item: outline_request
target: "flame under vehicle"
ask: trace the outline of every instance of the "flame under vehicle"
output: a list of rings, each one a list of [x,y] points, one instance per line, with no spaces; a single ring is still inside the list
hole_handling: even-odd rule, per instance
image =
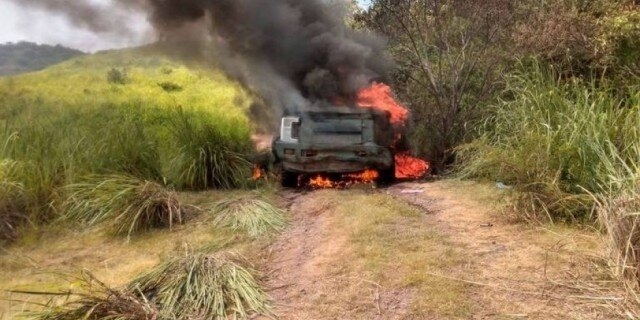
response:
[[[281,179],[283,187],[293,187],[300,186],[302,178],[318,173],[329,174],[344,174],[374,170],[378,172],[378,181],[382,183],[392,182],[395,177],[394,145],[395,137],[394,129],[390,121],[390,113],[372,108],[360,108],[338,107],[333,106],[303,112],[293,115],[286,116],[282,118],[279,138],[275,139],[272,148],[276,161],[282,165]]]

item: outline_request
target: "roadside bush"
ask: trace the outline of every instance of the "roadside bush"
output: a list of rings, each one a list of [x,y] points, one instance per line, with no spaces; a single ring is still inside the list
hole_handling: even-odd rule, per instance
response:
[[[108,319],[131,320],[180,319],[248,319],[256,313],[271,318],[271,307],[268,297],[252,274],[252,270],[246,267],[247,262],[236,254],[221,252],[212,254],[192,253],[173,257],[130,282],[123,288],[112,288],[101,282],[86,270],[79,276],[65,276],[78,290],[66,293],[45,293],[55,296],[65,296],[68,300],[60,305],[53,300],[46,305],[43,311],[24,314],[38,320],[68,320],[87,319],[91,320]]]

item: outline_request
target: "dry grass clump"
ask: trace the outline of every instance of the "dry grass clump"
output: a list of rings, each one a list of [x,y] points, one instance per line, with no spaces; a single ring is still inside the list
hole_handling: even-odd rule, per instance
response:
[[[66,211],[63,218],[69,221],[76,221],[89,226],[104,222],[108,223],[111,230],[116,234],[129,236],[134,233],[144,230],[161,227],[170,227],[175,223],[182,223],[183,215],[183,210],[176,194],[155,182],[141,180],[133,177],[121,175],[111,175],[109,176],[91,176],[83,182],[67,186],[68,196],[65,207]]]
[[[632,295],[636,302],[640,303],[640,190],[638,187],[633,190],[629,190],[614,197],[600,197],[598,203],[598,215],[601,223],[606,229],[609,239],[608,244],[610,248],[611,258],[613,269],[616,276],[624,281],[629,293]]]
[[[0,161],[0,242],[15,240],[18,236],[18,227],[28,220],[26,212],[27,201],[23,186],[14,179],[13,174],[16,166],[15,162],[8,160]]]
[[[257,237],[272,231],[282,231],[286,225],[286,219],[282,210],[270,203],[259,199],[244,197],[238,197],[217,202],[213,207],[212,211],[215,215],[214,223],[219,226],[231,228],[235,230],[242,230],[248,233],[252,237]]]
[[[74,282],[82,284],[80,292],[74,293],[79,299],[67,302],[60,306],[50,306],[44,311],[33,314],[33,318],[37,320],[76,320],[80,319],[91,320],[154,320],[159,319],[159,313],[157,309],[145,299],[139,295],[134,294],[126,290],[119,290],[113,289],[98,280],[88,272],[84,272],[82,276],[77,278]]]
[[[173,257],[132,281],[122,289],[112,289],[86,271],[79,277],[70,277],[73,284],[80,284],[80,290],[76,292],[50,293],[30,293],[72,297],[59,306],[53,299],[43,311],[27,314],[38,320],[76,320],[81,319],[96,320],[100,319],[117,320],[148,320],[173,319],[177,320],[206,319],[247,319],[251,316],[257,314],[272,316],[268,297],[261,288],[242,258],[235,254],[223,252],[211,254],[196,253]]]
[[[268,297],[260,287],[249,269],[243,267],[244,262],[239,256],[227,253],[205,254],[201,252],[196,254],[173,258],[130,283],[129,290],[135,292],[140,292],[159,308],[162,317],[181,319],[244,319],[253,313],[269,315],[270,311]]]

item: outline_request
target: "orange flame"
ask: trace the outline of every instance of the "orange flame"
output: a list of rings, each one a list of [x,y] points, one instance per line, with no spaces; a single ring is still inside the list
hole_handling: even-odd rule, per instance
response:
[[[309,182],[309,186],[313,188],[323,189],[327,189],[335,187],[335,183],[330,179],[321,175],[318,175],[313,178],[311,178]]]
[[[429,163],[421,159],[412,156],[408,153],[400,153],[395,155],[396,169],[395,174],[396,178],[401,179],[418,179],[423,177],[428,171],[430,167]]]
[[[367,169],[359,173],[343,174],[339,180],[333,180],[329,177],[321,174],[316,175],[309,180],[308,186],[315,189],[345,188],[347,188],[356,184],[369,184],[375,182],[379,177],[379,173],[375,170]]]
[[[374,82],[371,86],[363,89],[358,93],[358,99],[357,104],[361,107],[368,107],[390,112],[390,119],[392,123],[397,129],[405,126],[409,116],[409,112],[407,108],[395,99],[391,88],[386,84]],[[395,156],[396,174],[396,178],[403,179],[417,179],[423,177],[429,171],[429,163],[421,159],[413,157],[407,152],[399,153]],[[400,141],[402,136],[402,132],[396,132],[396,142]]]
[[[367,169],[361,173],[357,174],[350,174],[349,173],[348,178],[352,180],[352,181],[366,183],[371,183],[375,181],[379,178],[379,172],[375,170]]]
[[[256,164],[254,164],[253,171],[252,179],[255,180],[256,180],[260,179],[263,175],[262,169],[261,169],[260,165]]]
[[[358,93],[357,102],[358,106],[365,107],[375,108],[380,110],[387,111],[391,114],[391,121],[393,125],[401,126],[405,124],[408,119],[409,114],[408,109],[398,102],[397,102],[393,96],[392,89],[386,84],[374,82],[371,86],[363,89]]]

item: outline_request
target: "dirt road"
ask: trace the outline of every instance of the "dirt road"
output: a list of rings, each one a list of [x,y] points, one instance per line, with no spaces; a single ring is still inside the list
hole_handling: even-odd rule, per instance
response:
[[[545,228],[510,222],[500,208],[501,191],[495,187],[471,183],[446,181],[431,183],[402,183],[386,189],[362,190],[323,190],[304,194],[288,192],[282,195],[290,208],[292,224],[269,249],[269,253],[263,264],[267,285],[276,304],[276,313],[282,319],[611,319],[619,317],[623,296],[618,284],[609,282],[605,271],[600,268],[603,249],[597,233],[557,226]]]

